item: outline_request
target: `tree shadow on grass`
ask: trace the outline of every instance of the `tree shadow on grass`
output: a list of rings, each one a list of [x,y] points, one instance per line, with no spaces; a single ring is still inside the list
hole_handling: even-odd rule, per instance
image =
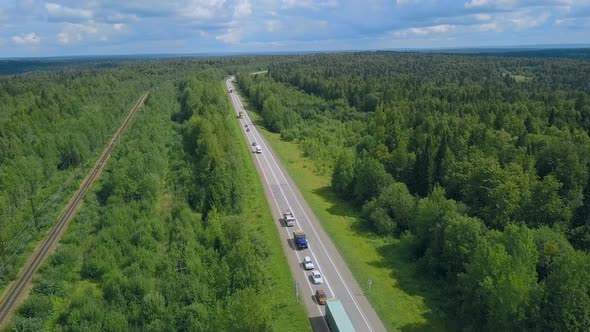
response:
[[[330,206],[327,210],[330,214],[340,216],[350,217],[354,218],[359,216],[359,214],[351,204],[340,199],[333,191],[329,185],[312,190],[312,192],[317,195],[324,199]]]
[[[426,277],[418,267],[418,263],[413,260],[412,249],[410,239],[399,240],[389,240],[375,233],[374,229],[363,220],[357,207],[348,202],[341,199],[333,192],[330,186],[324,186],[313,190],[313,193],[319,196],[328,203],[327,212],[333,215],[348,217],[355,219],[349,225],[351,231],[358,236],[383,245],[376,244],[376,250],[380,257],[378,261],[368,263],[374,266],[388,270],[393,279],[398,282],[390,286],[398,288],[410,296],[422,297],[425,310],[421,315],[425,322],[394,327],[403,331],[430,331],[455,330],[445,317],[444,311],[446,302],[444,295],[436,283]]]
[[[456,326],[451,327],[445,313],[445,297],[441,283],[429,278],[422,273],[418,262],[413,261],[412,256],[412,248],[410,242],[403,239],[399,241],[392,241],[377,248],[377,252],[382,256],[380,260],[368,263],[371,265],[390,270],[390,276],[397,281],[397,287],[406,293],[411,296],[417,296],[423,299],[424,307],[428,309],[420,315],[425,319],[424,323],[409,324],[398,327],[402,331],[436,331],[455,330]]]
[[[337,196],[332,190],[330,186],[324,186],[311,191],[322,198],[331,206],[325,210],[333,215],[351,218],[355,220],[348,225],[355,234],[368,238],[375,238],[380,236],[376,234],[372,228],[363,221],[358,209],[349,202],[345,201]]]

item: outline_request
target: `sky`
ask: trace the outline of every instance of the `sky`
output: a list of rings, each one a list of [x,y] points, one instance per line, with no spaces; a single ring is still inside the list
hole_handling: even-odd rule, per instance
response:
[[[474,47],[550,44],[590,44],[590,0],[320,0],[49,0],[0,0],[0,57],[28,57],[125,54],[208,53],[355,50]]]

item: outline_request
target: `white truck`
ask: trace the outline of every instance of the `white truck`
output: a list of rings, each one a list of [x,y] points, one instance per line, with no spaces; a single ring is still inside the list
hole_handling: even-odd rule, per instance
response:
[[[288,228],[294,226],[296,220],[292,212],[291,211],[287,211],[283,213],[283,220]]]

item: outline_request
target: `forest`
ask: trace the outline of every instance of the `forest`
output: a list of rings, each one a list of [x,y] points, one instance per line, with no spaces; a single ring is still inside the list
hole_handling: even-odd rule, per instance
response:
[[[191,77],[166,81],[153,88],[149,98],[117,148],[98,184],[87,199],[57,251],[43,267],[31,295],[13,320],[10,329],[16,331],[166,331],[221,331],[308,330],[309,326],[302,306],[290,295],[293,282],[279,243],[272,244],[277,235],[269,213],[262,213],[252,202],[259,199],[266,205],[263,194],[247,197],[245,193],[258,183],[248,172],[255,172],[244,144],[235,144],[241,137],[222,84],[223,70],[206,69]],[[274,275],[271,279],[264,270],[267,265],[273,266]],[[273,312],[278,306],[282,312]]]
[[[62,208],[67,198],[76,188],[83,173],[90,166],[89,158],[96,157],[140,94],[148,87],[147,81],[142,81],[128,71],[112,70],[99,72],[87,70],[75,72],[41,73],[19,77],[6,77],[0,80],[0,102],[3,106],[0,122],[0,290],[15,273],[27,248],[55,218],[55,214]]]
[[[15,70],[32,71],[23,74],[0,76],[0,103],[2,107],[0,118],[0,291],[15,276],[24,260],[44,233],[53,222],[99,154],[141,94],[162,82],[184,78],[195,72],[208,68],[225,66],[228,70],[236,67],[257,69],[251,57],[238,58],[176,59],[112,59],[76,61],[56,60],[5,60],[0,63]],[[46,65],[51,64],[51,71],[33,71]]]
[[[0,290],[17,275],[18,269],[55,218],[138,97],[149,89],[151,95],[124,137],[57,250],[39,272],[31,295],[16,313],[10,331],[159,330],[281,331],[310,329],[304,310],[291,296],[293,282],[252,163],[231,112],[222,81],[229,74],[237,73],[238,87],[261,116],[263,125],[303,151],[331,181],[330,191],[359,211],[361,223],[376,237],[400,239],[408,249],[406,259],[419,265],[419,277],[445,294],[444,316],[452,326],[466,330],[590,330],[590,63],[582,60],[498,56],[366,52],[306,55],[128,60],[64,64],[22,63],[13,76],[0,76],[0,247]],[[249,75],[266,68],[269,74]]]
[[[590,138],[590,62],[578,60],[379,52],[301,55],[269,65],[268,75],[237,75],[240,88],[259,112],[264,125],[287,141],[297,142],[305,155],[318,163],[321,172],[331,173],[332,191],[355,206],[362,214],[363,223],[379,236],[400,238],[410,245],[408,259],[416,261],[423,272],[422,277],[444,287],[449,309],[447,319],[468,330],[552,330],[585,331],[590,329]]]

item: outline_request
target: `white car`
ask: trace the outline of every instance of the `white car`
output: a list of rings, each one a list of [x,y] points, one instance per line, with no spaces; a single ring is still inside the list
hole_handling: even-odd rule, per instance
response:
[[[306,270],[313,270],[315,267],[310,257],[309,256],[305,256],[303,260],[303,264]]]
[[[323,283],[323,279],[319,271],[313,271],[311,275],[313,283],[315,284],[319,284]]]

